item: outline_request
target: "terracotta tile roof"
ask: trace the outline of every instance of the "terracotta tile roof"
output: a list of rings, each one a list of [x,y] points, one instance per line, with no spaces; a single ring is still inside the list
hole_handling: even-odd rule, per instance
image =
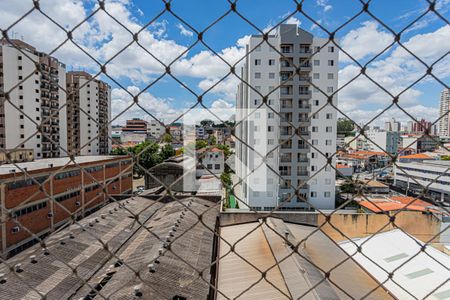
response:
[[[336,168],[338,169],[347,168],[352,168],[346,165],[340,164],[336,164]]]
[[[405,196],[392,196],[388,198],[371,198],[373,199],[359,201],[359,204],[364,207],[375,213],[389,211],[395,211],[405,209],[403,210],[414,211],[431,212],[439,214],[443,214],[444,212],[437,209],[432,204],[417,198]]]
[[[419,154],[415,154],[400,156],[400,159],[431,159],[433,158],[428,155],[423,153],[417,153]]]

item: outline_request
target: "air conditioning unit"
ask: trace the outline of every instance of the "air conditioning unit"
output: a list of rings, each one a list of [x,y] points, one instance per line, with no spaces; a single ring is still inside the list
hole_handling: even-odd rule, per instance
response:
[[[12,233],[16,233],[20,231],[20,227],[18,226],[14,226],[16,227],[12,227],[11,231]]]

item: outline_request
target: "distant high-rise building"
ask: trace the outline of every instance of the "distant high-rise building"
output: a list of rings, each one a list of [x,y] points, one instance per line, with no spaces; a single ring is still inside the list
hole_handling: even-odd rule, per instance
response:
[[[327,105],[328,95],[332,95],[337,90],[338,64],[338,48],[324,38],[318,38],[294,25],[282,24],[277,29],[276,33],[268,37],[268,43],[264,42],[261,35],[251,36],[247,49],[246,62],[242,70],[243,83],[239,85],[237,97],[237,120],[245,120],[236,127],[236,134],[239,138],[236,144],[237,159],[242,163],[237,164],[237,175],[246,181],[242,186],[240,198],[249,206],[256,210],[271,210],[278,206],[284,209],[310,208],[306,201],[316,208],[333,208],[335,204],[335,170],[328,165],[326,155],[330,155],[336,151],[336,111],[331,105]],[[267,151],[266,163],[267,173],[263,176],[253,171],[262,160],[250,147],[255,148],[261,152]],[[263,101],[272,108],[249,114],[261,105]],[[331,101],[337,105],[337,98],[334,94]],[[299,194],[291,187],[300,187]],[[269,44],[274,46],[279,52],[275,51]],[[260,95],[268,95],[266,100]]]
[[[408,133],[412,133],[413,131],[413,121],[408,121],[407,124],[406,132]]]
[[[67,147],[66,96],[64,90],[66,86],[66,76],[65,66],[55,58],[45,53],[37,51],[34,47],[20,40],[11,40],[12,44],[4,39],[0,41],[0,149],[24,148],[33,150],[35,158],[48,158],[65,156]],[[9,101],[4,102],[6,92],[8,93]],[[39,72],[35,69],[39,65]],[[38,127],[40,131],[36,132]]]
[[[387,131],[391,131],[400,132],[401,130],[401,123],[396,121],[393,117],[390,121],[385,122],[385,130]]]
[[[101,155],[108,154],[111,149],[111,142],[109,139],[111,132],[110,118],[111,119],[111,87],[106,83],[97,79],[93,79],[91,75],[85,72],[80,71],[78,72],[67,72],[67,93],[68,99],[67,108],[68,150],[75,155]]]
[[[428,129],[430,132],[431,130],[431,122],[424,120],[426,119],[422,119],[418,122],[414,122],[413,127],[413,128],[412,132],[417,133],[423,133]],[[430,133],[431,135],[431,132]]]
[[[446,136],[446,137],[450,136],[450,121],[449,117],[450,97],[450,89],[445,89],[441,92],[440,99],[440,117],[441,117],[439,121],[439,135],[442,136]]]

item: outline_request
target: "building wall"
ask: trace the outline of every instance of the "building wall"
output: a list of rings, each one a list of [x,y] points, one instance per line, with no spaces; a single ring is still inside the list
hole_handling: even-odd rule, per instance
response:
[[[224,170],[224,153],[222,152],[206,152],[198,155],[201,162],[201,163],[200,167],[202,168],[197,167],[197,176],[207,175],[211,175],[211,173],[220,175]]]
[[[64,156],[67,145],[67,138],[65,116],[67,110],[63,107],[66,102],[66,95],[64,91],[66,87],[65,78],[65,66],[56,59],[38,51],[31,46],[21,41],[12,40],[18,49],[3,41],[0,46],[2,55],[0,56],[3,66],[0,71],[3,73],[2,80],[4,90],[8,91],[18,84],[10,93],[10,102],[6,102],[1,109],[0,123],[4,126],[0,133],[0,148],[6,149],[21,148],[33,149],[36,158],[44,158]],[[35,63],[40,64],[40,72],[35,71]],[[41,132],[37,132],[36,123],[42,125]]]
[[[319,178],[308,185],[302,184],[326,164],[326,159],[319,152],[331,154],[336,151],[336,112],[331,106],[324,107],[313,119],[312,114],[327,103],[328,98],[313,87],[309,80],[325,93],[332,94],[337,88],[338,52],[336,47],[329,50],[327,45],[311,59],[311,65],[305,64],[301,67],[300,62],[311,56],[311,52],[303,50],[306,44],[312,50],[325,44],[326,40],[317,38],[293,25],[284,24],[278,29],[280,33],[269,37],[269,43],[282,52],[282,45],[291,45],[293,50],[283,54],[283,58],[266,43],[260,44],[262,40],[260,36],[252,36],[247,47],[247,55],[245,64],[242,70],[242,77],[252,88],[245,84],[239,84],[237,96],[237,120],[245,120],[236,128],[236,133],[239,138],[236,144],[237,164],[237,174],[239,178],[247,178],[241,187],[240,194],[248,206],[261,210],[269,210],[279,206],[286,208],[298,208],[307,207],[305,203],[295,197],[291,186],[304,185],[300,192],[316,208],[334,208],[335,180],[335,172],[331,167],[321,172]],[[261,109],[252,112],[262,104],[262,95],[268,95],[266,104],[280,114],[281,118],[269,109]],[[260,155],[267,156],[267,163],[258,168],[257,172],[251,173],[262,161]],[[316,140],[316,150],[312,151],[305,140],[311,143]],[[294,134],[293,128],[300,127],[300,137]],[[300,67],[300,75],[293,76],[296,67]],[[313,65],[313,60],[321,61],[317,65]],[[338,101],[334,96],[332,100],[335,105]],[[333,60],[333,66],[328,65],[329,60]],[[273,60],[275,64],[269,65],[269,60]],[[283,87],[275,89],[281,83]],[[275,172],[281,175],[281,180]],[[314,77],[315,72],[320,76]],[[257,155],[253,149],[257,149]]]
[[[440,101],[440,117],[442,117],[439,121],[439,135],[442,136],[446,137],[450,136],[450,121],[449,117],[450,99],[450,89],[445,89],[441,92]]]
[[[368,236],[380,232],[390,231],[398,227],[422,241],[427,242],[437,235],[433,242],[438,242],[441,225],[441,221],[436,217],[432,215],[422,214],[422,212],[406,211],[398,213],[395,217],[395,226],[389,221],[389,217],[397,212],[391,212],[388,214],[332,214],[330,222],[349,238],[355,238]],[[324,225],[320,229],[329,237],[336,241],[343,241],[348,239],[331,226],[326,220],[324,215],[318,214],[318,226]]]
[[[82,164],[83,172],[77,166],[67,166],[62,171],[57,168],[50,168],[32,172],[32,177],[43,184],[42,191],[37,183],[32,181],[29,176],[25,178],[19,174],[3,176],[0,186],[0,198],[2,205],[9,211],[3,210],[2,215],[4,221],[1,226],[2,252],[9,251],[33,239],[28,231],[40,235],[49,230],[53,230],[62,222],[66,220],[74,213],[78,216],[83,216],[85,212],[110,200],[109,196],[130,193],[132,188],[131,158],[117,158],[103,161],[97,161]],[[19,232],[13,232],[14,227],[20,227]],[[13,217],[18,211],[20,216]],[[102,189],[105,184],[106,194]]]
[[[68,89],[71,95],[69,99],[70,105],[67,121],[70,139],[69,144],[69,150],[76,155],[100,155],[109,154],[111,147],[111,142],[108,138],[111,134],[111,125],[108,124],[111,118],[111,94],[109,85],[97,79],[92,79],[91,75],[85,72],[68,72],[67,77]]]
[[[450,166],[450,162],[442,161],[438,162],[430,161],[423,161],[422,163],[414,162],[397,162],[394,166],[394,184],[405,188],[409,186],[412,187],[418,184],[423,187],[418,186],[419,188],[426,187],[430,190],[450,196],[450,175],[448,169]],[[442,163],[440,165],[435,163]]]

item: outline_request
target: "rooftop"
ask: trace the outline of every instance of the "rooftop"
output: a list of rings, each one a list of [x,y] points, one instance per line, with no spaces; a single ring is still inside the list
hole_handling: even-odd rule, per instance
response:
[[[192,299],[206,299],[209,292],[210,269],[214,237],[213,231],[219,206],[212,202],[198,198],[190,198],[165,204],[139,197],[133,197],[126,200],[108,205],[88,217],[49,237],[46,241],[48,255],[37,245],[19,254],[0,266],[0,272],[5,274],[6,282],[0,285],[0,295],[5,299],[33,299],[46,294],[48,299],[90,299],[101,293],[98,298],[119,299],[134,299],[134,288],[139,285],[144,299],[171,299],[176,295]],[[20,262],[23,272],[12,274],[8,267]],[[163,241],[169,236],[171,240],[169,249],[163,247]],[[149,262],[155,265],[155,273],[149,272]],[[35,264],[30,261],[30,255],[35,255]],[[202,223],[198,222],[197,214],[202,215]],[[202,276],[197,275],[203,270]],[[76,274],[71,269],[76,268]],[[163,254],[159,255],[160,248]],[[171,232],[175,237],[170,237]]]
[[[441,300],[450,298],[450,283],[448,280],[450,273],[448,266],[450,266],[450,256],[432,247],[426,247],[422,252],[422,247],[424,243],[398,229],[390,231],[376,234],[368,237],[356,239],[349,241],[341,242],[340,246],[346,252],[354,257],[355,261],[370,273],[379,282],[384,282],[384,286],[398,299],[430,299]],[[362,245],[361,253],[357,252],[357,246]],[[391,279],[388,277],[390,272],[395,272]]]
[[[365,270],[360,267],[351,259],[347,259],[346,253],[324,234],[313,227],[284,222],[279,219],[269,218],[265,224],[258,222],[221,227],[221,238],[228,242],[222,240],[219,246],[221,259],[218,275],[218,289],[221,293],[217,299],[232,299],[243,293],[241,299],[348,299],[346,292],[354,298],[359,299],[370,293],[367,299],[392,299]],[[295,245],[307,237],[307,241],[300,244],[298,253],[293,253],[291,247],[285,243],[282,237],[287,233],[290,244]],[[232,244],[238,241],[234,251],[229,253],[230,247],[228,243]],[[333,268],[330,279],[325,279],[325,273]],[[261,281],[261,274],[266,270],[266,275]]]
[[[417,198],[405,196],[378,196],[374,197],[366,196],[358,201],[359,205],[360,205],[369,210],[376,213],[401,210],[419,211],[440,214],[448,215],[448,212],[441,208],[432,204]]]
[[[66,166],[74,165],[74,161],[71,161],[69,157],[61,157],[59,158],[49,158],[41,159],[30,162],[24,162],[12,164],[6,164],[0,165],[0,175],[8,174],[14,172],[20,173],[22,169],[26,168],[28,172],[33,171],[51,168],[60,168]],[[99,155],[97,156],[76,156],[74,159],[77,164],[82,164],[112,160],[117,159],[122,159],[128,156]]]

